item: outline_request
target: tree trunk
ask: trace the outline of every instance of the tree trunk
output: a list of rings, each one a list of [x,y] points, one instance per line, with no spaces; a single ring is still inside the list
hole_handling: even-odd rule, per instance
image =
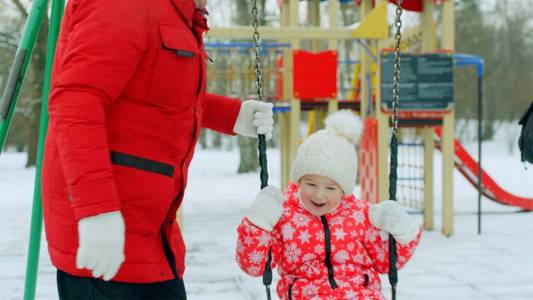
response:
[[[259,166],[258,158],[257,153],[257,139],[239,136],[238,138],[238,142],[240,150],[240,161],[238,171],[238,173],[244,173],[256,171]]]
[[[201,129],[201,132],[199,138],[199,142],[201,146],[202,149],[207,149],[207,129],[203,128],[205,129]]]

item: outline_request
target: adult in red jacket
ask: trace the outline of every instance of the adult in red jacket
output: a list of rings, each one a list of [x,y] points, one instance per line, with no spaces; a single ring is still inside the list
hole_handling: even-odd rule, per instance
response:
[[[61,298],[81,298],[80,294],[69,294],[73,289],[88,296],[107,289],[125,291],[143,299],[149,297],[137,287],[170,283],[174,290],[183,276],[185,247],[175,217],[186,187],[188,169],[201,128],[207,128],[228,134],[255,136],[259,133],[271,136],[272,122],[272,105],[253,101],[244,101],[205,93],[205,61],[207,57],[201,35],[208,29],[203,0],[72,0],[67,3],[57,47],[49,106],[50,119],[43,169],[43,208],[48,246],[52,262],[58,269],[58,285]],[[119,299],[129,294],[98,296]],[[171,297],[159,294],[158,298]]]

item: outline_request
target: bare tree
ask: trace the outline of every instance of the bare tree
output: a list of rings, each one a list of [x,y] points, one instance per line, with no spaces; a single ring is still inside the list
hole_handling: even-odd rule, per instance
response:
[[[36,41],[26,77],[24,83],[24,92],[21,96],[16,110],[16,114],[13,119],[13,125],[9,140],[20,139],[19,135],[23,135],[26,140],[25,145],[27,148],[27,159],[26,166],[28,167],[36,165],[36,158],[42,95],[45,64],[46,60],[48,26],[49,22],[47,13],[46,13],[40,26],[39,34]],[[3,0],[2,3],[7,9],[17,14],[15,25],[9,32],[2,32],[3,39],[0,47],[10,47],[14,49],[15,36],[19,37],[23,29],[23,25],[29,13],[29,8],[31,2],[25,3],[20,0]],[[26,128],[20,128],[19,123],[26,124]],[[21,147],[19,142],[17,147]],[[21,129],[19,131],[13,129]]]

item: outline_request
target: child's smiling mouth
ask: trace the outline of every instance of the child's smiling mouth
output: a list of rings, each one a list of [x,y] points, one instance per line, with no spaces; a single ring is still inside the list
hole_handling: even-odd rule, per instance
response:
[[[320,208],[324,207],[327,203],[317,203],[313,201],[310,201],[314,206]]]

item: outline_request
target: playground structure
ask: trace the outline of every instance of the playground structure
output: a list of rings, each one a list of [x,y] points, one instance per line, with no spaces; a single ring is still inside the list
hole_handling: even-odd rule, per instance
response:
[[[389,1],[360,1],[361,21],[356,28],[338,27],[338,1],[328,1],[328,17],[329,23],[327,29],[320,22],[320,1],[308,1],[307,6],[312,26],[302,27],[299,22],[299,1],[283,1],[280,6],[281,24],[280,28],[264,27],[259,28],[264,41],[287,44],[291,47],[281,47],[281,77],[280,92],[274,93],[280,96],[277,105],[281,147],[281,185],[285,185],[288,180],[290,164],[302,139],[300,132],[300,121],[304,110],[310,110],[308,133],[320,128],[320,120],[326,110],[330,112],[344,107],[359,111],[367,126],[366,138],[370,135],[375,139],[371,143],[363,142],[360,155],[362,198],[373,202],[388,198],[388,147],[390,110],[384,109],[381,104],[381,62],[383,50],[393,46],[394,38],[389,36],[387,11]],[[443,154],[443,216],[442,233],[449,236],[453,234],[453,190],[452,181],[453,159],[453,130],[454,124],[453,105],[436,110],[421,109],[401,112],[400,126],[416,126],[423,137],[424,153],[423,173],[408,179],[412,181],[423,180],[423,187],[407,187],[412,191],[416,190],[419,198],[423,190],[424,198],[414,207],[423,207],[426,229],[434,229],[432,161],[434,145],[433,126],[443,126],[442,150]],[[299,60],[298,54],[302,52],[301,45],[307,41],[311,41],[310,51],[314,52],[316,57],[310,57],[307,64],[314,59],[320,62],[319,55],[339,49],[339,41],[352,41],[359,51],[358,62],[352,69],[355,74],[347,98],[340,99],[346,83],[341,82],[339,91],[336,86],[323,88],[314,95],[301,96],[301,92],[322,84],[326,76],[337,77],[337,70],[329,71],[318,70],[318,74],[313,78],[298,76],[298,70],[306,60]],[[433,16],[437,1],[442,12],[440,48],[452,53],[454,46],[454,1],[440,1],[424,0],[420,24],[404,31],[402,49],[409,49],[413,43],[420,42],[419,49],[421,53],[434,53],[437,49],[437,28]],[[228,28],[212,28],[207,35],[208,41],[215,39],[243,39],[253,35],[250,28],[237,26]],[[416,1],[406,1],[404,8]],[[327,47],[321,47],[321,42],[327,42]],[[353,60],[349,55],[344,61]]]
[[[312,0],[307,3],[313,26],[300,27],[298,15],[300,0],[280,1],[281,28],[263,27],[259,29],[263,38],[268,41],[261,51],[265,64],[265,99],[275,101],[281,136],[281,185],[288,183],[290,163],[301,140],[300,123],[303,111],[308,111],[308,134],[318,129],[326,112],[347,108],[358,111],[367,126],[360,150],[362,199],[374,202],[388,198],[388,148],[390,113],[387,100],[385,77],[391,73],[386,67],[387,51],[393,46],[394,38],[389,35],[387,12],[388,0],[360,0],[361,23],[355,28],[338,27],[338,1],[330,0],[328,4],[328,28],[320,25],[320,1]],[[441,149],[443,158],[442,233],[447,236],[453,235],[453,170],[454,166],[488,198],[503,204],[516,206],[526,210],[533,210],[533,200],[508,193],[483,171],[454,138],[454,117],[453,98],[437,103],[445,105],[431,108],[423,107],[423,101],[412,101],[403,92],[408,85],[403,85],[399,103],[409,103],[409,108],[400,110],[400,124],[404,137],[402,146],[405,151],[399,158],[400,176],[398,186],[406,191],[405,199],[415,200],[406,204],[424,212],[424,228],[434,229],[433,178],[433,156],[435,148]],[[432,57],[458,65],[459,58],[454,53],[454,0],[404,0],[405,8],[421,12],[421,23],[403,32],[401,49],[406,52],[416,49],[417,55],[413,60]],[[208,32],[206,47],[216,60],[208,69],[208,78],[226,78],[227,84],[217,87],[217,79],[210,82],[210,90],[225,94],[249,95],[253,81],[253,67],[247,60],[235,59],[238,55],[250,56],[249,44],[209,42],[213,39],[248,39],[253,35],[250,27],[232,27],[228,28],[213,28]],[[46,0],[35,1],[14,63],[13,70],[0,106],[0,145],[3,145],[36,35],[36,31],[45,12]],[[39,169],[35,179],[36,184],[32,220],[32,233],[36,234],[30,238],[28,269],[36,269],[41,230],[40,185]],[[48,98],[50,72],[64,1],[52,1],[52,16],[43,100]],[[339,41],[352,41],[359,51],[358,60],[339,58]],[[27,299],[33,299],[36,273],[29,273],[26,283]],[[38,162],[42,160],[42,148],[46,126],[41,126]],[[353,71],[353,78],[336,79],[339,73],[339,61],[342,67],[341,75]],[[441,23],[436,25],[433,16],[436,9],[441,9]],[[232,59],[217,59],[218,53],[231,53]],[[47,123],[46,105],[43,105],[42,125]],[[311,41],[309,49],[301,50],[304,41]],[[302,67],[317,66],[308,72]],[[440,25],[440,40],[437,39],[437,29]],[[328,45],[322,48],[321,41]],[[305,73],[314,74],[306,78]]]
[[[388,51],[393,46],[394,36],[390,36],[387,12],[388,1],[356,0],[360,6],[361,20],[356,28],[338,27],[338,1],[328,1],[328,24],[320,24],[320,1],[307,1],[308,19],[312,25],[304,27],[299,22],[300,2],[287,0],[280,3],[281,26],[277,28],[263,27],[259,28],[264,45],[266,99],[275,102],[280,132],[281,156],[281,186],[287,184],[290,165],[301,139],[300,121],[307,111],[307,135],[319,129],[326,112],[346,108],[358,111],[367,126],[360,150],[360,169],[361,198],[373,202],[388,198],[388,154],[390,111],[389,95],[384,95],[390,88],[390,78],[385,78],[392,73]],[[515,196],[502,189],[484,172],[478,170],[473,159],[465,152],[454,138],[453,67],[477,65],[480,86],[483,73],[483,60],[478,58],[454,53],[454,1],[414,0],[404,1],[403,8],[420,13],[420,23],[402,32],[401,50],[406,54],[402,59],[402,74],[408,73],[410,61],[417,60],[414,65],[422,64],[436,70],[445,63],[447,74],[435,85],[431,82],[415,83],[430,89],[446,83],[450,88],[441,95],[441,99],[411,99],[410,82],[402,82],[400,95],[400,145],[398,189],[398,200],[424,213],[424,228],[434,230],[433,171],[433,159],[435,148],[442,152],[442,233],[447,236],[453,235],[453,169],[454,165],[485,196],[500,203],[531,210],[533,199]],[[207,49],[212,48],[232,48],[228,40],[248,39],[252,34],[251,28],[238,26],[226,28],[212,28],[207,35]],[[247,78],[245,87],[254,81],[251,62],[240,78]],[[337,64],[334,70],[324,57],[337,53]],[[341,42],[351,42],[356,50],[354,55],[341,46]],[[234,47],[226,53],[241,53],[246,57],[246,50],[241,47]],[[218,70],[218,79],[224,73],[227,79],[238,72]],[[436,9],[440,9],[440,24],[436,23],[433,16]],[[326,80],[335,76],[337,84],[333,86]],[[241,68],[243,60],[239,64],[229,68]],[[432,76],[440,77],[438,69]]]

